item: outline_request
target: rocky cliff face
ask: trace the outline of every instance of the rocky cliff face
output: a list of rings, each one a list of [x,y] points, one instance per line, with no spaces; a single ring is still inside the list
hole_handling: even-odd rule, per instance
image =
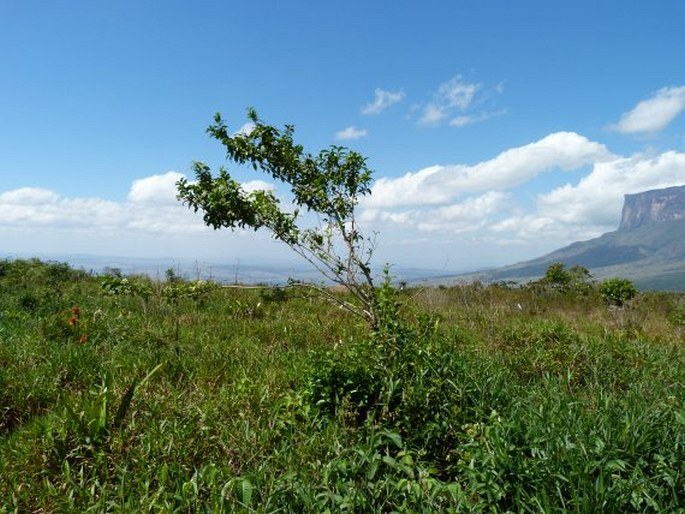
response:
[[[653,190],[635,194],[626,194],[619,230],[630,230],[646,224],[670,221],[685,220],[685,186],[679,186],[662,189]]]

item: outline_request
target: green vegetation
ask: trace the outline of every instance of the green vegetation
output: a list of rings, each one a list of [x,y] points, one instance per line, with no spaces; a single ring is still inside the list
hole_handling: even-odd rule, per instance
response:
[[[328,288],[314,284],[307,285],[331,301],[365,320],[376,331],[382,323],[370,265],[376,240],[363,235],[356,222],[355,208],[360,198],[370,193],[371,173],[363,156],[343,147],[333,146],[313,156],[293,140],[294,126],[288,125],[282,130],[263,123],[253,109],[248,109],[249,130],[231,133],[219,114],[207,132],[227,149],[227,159],[238,165],[249,165],[288,187],[295,208],[292,212],[282,209],[280,200],[269,190],[259,189],[249,192],[222,167],[215,178],[206,164],[199,162],[194,163],[196,182],[190,183],[182,178],[178,183],[178,198],[196,211],[201,210],[205,224],[214,228],[240,228],[265,229],[317,269],[325,279],[346,289],[349,295],[343,297],[331,293]]]
[[[589,512],[677,512],[685,503],[685,300],[674,293],[640,293],[622,309],[608,308],[595,284],[581,290],[533,285],[523,288],[478,285],[396,290],[387,282],[376,291],[382,322],[374,332],[337,305],[299,289],[233,289],[168,275],[165,283],[134,276],[93,277],[62,264],[0,260],[0,512]]]
[[[599,290],[602,297],[607,304],[619,307],[624,306],[626,302],[634,298],[638,292],[632,282],[626,279],[616,278],[611,279],[607,279],[600,284]]]

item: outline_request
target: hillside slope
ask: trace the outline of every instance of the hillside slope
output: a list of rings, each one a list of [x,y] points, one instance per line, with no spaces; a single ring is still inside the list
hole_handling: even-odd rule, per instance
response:
[[[678,291],[685,291],[685,185],[635,194],[626,195],[619,229],[588,241],[577,242],[538,258],[482,273],[468,275],[459,278],[476,278],[487,281],[513,281],[524,282],[541,277],[549,265],[555,262],[561,262],[568,266],[580,265],[589,269],[595,278],[600,279],[619,276],[633,280],[639,288]]]
[[[658,224],[644,225],[631,230],[609,232],[596,239],[574,243],[539,258],[480,274],[481,278],[490,281],[508,280],[525,281],[542,276],[549,265],[555,262],[562,262],[568,266],[580,265],[589,269],[596,279],[619,276],[633,280],[639,287],[647,289],[685,290],[685,222],[664,222]]]

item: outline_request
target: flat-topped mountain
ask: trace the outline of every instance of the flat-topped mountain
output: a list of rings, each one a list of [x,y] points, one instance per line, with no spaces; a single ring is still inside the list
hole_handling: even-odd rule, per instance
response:
[[[623,277],[633,280],[638,288],[685,291],[685,186],[673,187],[626,195],[619,229],[588,241],[577,242],[539,258],[471,276],[488,281],[514,280],[524,282],[541,277],[549,265],[555,262],[562,262],[567,266],[580,265],[588,268],[595,278]]]
[[[668,188],[648,191],[640,193],[626,195],[619,230],[630,230],[646,224],[658,223],[669,221],[680,221],[685,220],[685,186],[678,186]]]

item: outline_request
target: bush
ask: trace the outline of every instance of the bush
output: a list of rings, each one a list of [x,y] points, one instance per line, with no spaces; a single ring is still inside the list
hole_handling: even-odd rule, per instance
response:
[[[622,307],[625,303],[633,298],[637,295],[638,291],[630,280],[618,278],[614,278],[603,281],[600,286],[600,293],[603,299],[608,305]]]
[[[453,447],[462,424],[487,419],[492,409],[501,407],[506,395],[506,378],[504,373],[495,372],[470,352],[458,348],[453,341],[436,334],[434,321],[424,315],[411,324],[398,322],[391,338],[389,333],[378,333],[366,342],[358,342],[341,351],[325,353],[316,363],[310,376],[307,395],[324,416],[335,417],[357,428],[378,427],[396,432],[427,459],[439,465],[440,477],[450,477],[453,464],[448,449]]]

